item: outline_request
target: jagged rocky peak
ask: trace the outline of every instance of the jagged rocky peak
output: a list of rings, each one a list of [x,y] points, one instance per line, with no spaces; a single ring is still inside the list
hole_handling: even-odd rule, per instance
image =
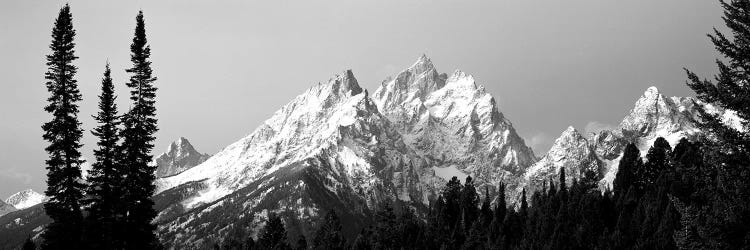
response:
[[[406,105],[405,109],[410,109],[419,108],[420,104],[419,102],[424,101],[427,95],[441,88],[445,85],[445,75],[440,75],[429,58],[423,54],[416,62],[406,69],[397,74],[395,78],[389,78],[382,82],[381,86],[377,89],[373,96],[374,100],[378,105],[379,110],[384,111]]]
[[[669,98],[660,93],[658,89],[652,86],[648,88],[636,103],[634,107],[628,115],[624,118],[619,127],[625,137],[638,137],[659,134],[664,134],[693,128],[693,117],[684,105],[693,103],[685,98]]]
[[[333,91],[341,93],[347,93],[352,96],[360,94],[363,90],[358,83],[357,79],[354,76],[353,72],[351,70],[347,70],[342,74],[337,76],[332,80],[333,84],[332,87]]]
[[[185,137],[181,137],[168,145],[166,152],[165,152],[153,159],[157,167],[156,174],[157,178],[161,178],[181,173],[188,169],[196,166],[208,159],[210,155],[198,152],[190,142]]]
[[[516,181],[521,173],[536,160],[532,151],[518,135],[509,120],[498,110],[496,100],[469,74],[458,69],[449,77],[445,74],[439,74],[434,65],[425,55],[412,65],[398,74],[395,78],[384,81],[373,96],[379,111],[387,117],[404,137],[404,141],[429,161],[438,170],[453,166],[464,174],[469,174],[479,182],[497,184],[501,179],[507,183]]]
[[[186,138],[182,137],[180,137],[180,138],[173,142],[169,144],[166,154],[173,155],[181,155],[193,153],[193,152],[197,152],[193,146]]]
[[[570,126],[556,139],[553,145],[548,153],[531,167],[528,170],[524,175],[523,185],[519,185],[519,190],[522,188],[532,192],[539,189],[545,181],[551,180],[557,182],[559,178],[560,168],[565,168],[566,172],[566,182],[572,182],[573,178],[580,179],[587,177],[594,178],[595,182],[602,176],[601,164],[593,147],[584,136],[577,131],[574,127]]]
[[[27,189],[14,194],[9,197],[5,200],[5,203],[9,204],[18,209],[24,209],[41,203],[45,201],[46,196],[36,192],[31,189]]]

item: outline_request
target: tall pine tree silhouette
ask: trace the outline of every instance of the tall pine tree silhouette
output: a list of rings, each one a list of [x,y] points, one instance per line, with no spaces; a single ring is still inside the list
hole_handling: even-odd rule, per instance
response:
[[[88,213],[86,227],[86,243],[93,249],[110,249],[122,247],[121,233],[115,232],[121,225],[120,219],[122,215],[119,211],[119,204],[120,197],[123,193],[122,186],[122,180],[118,161],[121,154],[119,150],[119,130],[120,119],[117,113],[116,96],[109,63],[107,63],[104,71],[98,105],[99,109],[98,113],[93,117],[99,124],[91,133],[98,138],[97,147],[94,151],[95,160],[88,174],[89,185],[87,191],[89,207],[87,209]]]
[[[150,47],[147,43],[143,13],[139,10],[133,41],[130,47],[133,66],[125,71],[132,74],[127,85],[130,89],[132,105],[127,114],[123,116],[122,146],[123,154],[124,186],[128,188],[123,197],[124,205],[127,215],[125,231],[127,233],[126,248],[131,249],[151,249],[158,246],[158,242],[154,233],[155,227],[151,222],[156,215],[151,198],[155,189],[154,181],[155,177],[154,173],[155,167],[148,165],[152,160],[151,150],[153,149],[154,134],[158,130],[157,125],[155,102],[156,89],[152,84],[158,79],[152,75],[150,57]]]
[[[750,245],[750,184],[747,180],[750,176],[750,135],[749,131],[750,111],[750,60],[750,8],[750,0],[736,0],[724,1],[720,1],[724,10],[723,21],[730,32],[728,36],[715,29],[713,33],[708,35],[718,52],[723,56],[724,60],[716,59],[719,72],[712,80],[702,80],[694,73],[685,69],[688,76],[687,85],[695,91],[698,99],[722,108],[733,110],[743,121],[743,128],[737,129],[723,123],[721,116],[701,110],[702,130],[710,132],[702,150],[707,152],[709,165],[718,166],[712,173],[706,175],[704,182],[717,184],[705,188],[700,193],[705,202],[688,204],[686,208],[679,205],[678,209],[684,215],[690,214],[690,211],[716,211],[712,213],[705,213],[684,224],[700,233],[689,242],[678,242],[678,245],[689,245],[715,249],[719,248],[738,249]]]
[[[52,41],[49,47],[53,51],[47,58],[48,70],[45,75],[47,89],[50,94],[47,106],[43,109],[53,116],[52,120],[42,126],[44,133],[43,138],[50,144],[45,149],[48,153],[50,158],[46,160],[47,178],[47,189],[45,193],[50,199],[44,205],[45,212],[52,220],[43,234],[44,240],[42,249],[63,249],[79,246],[81,239],[83,219],[81,209],[84,187],[80,166],[83,162],[79,150],[82,145],[80,141],[83,131],[77,116],[79,111],[77,104],[82,98],[74,77],[78,68],[71,63],[78,58],[74,54],[74,38],[76,33],[73,27],[70,7],[66,4],[59,12],[52,31]]]

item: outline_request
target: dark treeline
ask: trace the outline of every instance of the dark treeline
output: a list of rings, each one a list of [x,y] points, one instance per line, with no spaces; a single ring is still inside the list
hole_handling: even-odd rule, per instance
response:
[[[330,212],[321,219],[320,226],[313,234],[311,243],[303,235],[298,239],[288,239],[281,219],[272,212],[266,225],[258,234],[257,241],[247,235],[233,235],[224,241],[223,249],[672,249],[691,244],[693,239],[685,237],[681,230],[681,217],[672,200],[689,198],[697,193],[692,176],[699,171],[706,171],[699,145],[684,139],[673,149],[663,138],[658,138],[643,160],[634,144],[628,145],[620,164],[621,168],[614,182],[614,190],[600,191],[596,182],[586,182],[575,180],[565,183],[565,168],[560,168],[559,180],[550,180],[545,187],[527,198],[524,190],[516,207],[505,203],[504,185],[500,183],[498,196],[493,197],[485,190],[485,198],[481,200],[470,176],[462,183],[455,177],[446,184],[440,195],[430,206],[429,213],[421,217],[404,203],[384,202],[375,210],[374,222],[354,239],[345,239],[341,231],[342,226],[335,212]]]
[[[138,12],[134,37],[130,47],[132,67],[126,70],[131,76],[127,85],[130,89],[131,108],[125,113],[119,115],[116,104],[115,88],[108,63],[105,68],[98,102],[99,111],[94,117],[98,124],[91,133],[99,139],[94,154],[96,158],[86,180],[83,179],[80,140],[84,132],[78,118],[78,104],[82,99],[75,77],[77,69],[73,62],[78,58],[75,54],[75,31],[70,7],[66,4],[59,12],[52,31],[51,54],[47,56],[48,71],[45,75],[47,89],[50,95],[45,111],[52,115],[52,120],[42,126],[44,133],[43,138],[50,144],[46,149],[50,157],[46,162],[48,189],[44,192],[50,199],[44,205],[45,213],[53,220],[42,233],[41,249],[155,249],[160,247],[152,221],[156,215],[151,198],[154,192],[154,167],[150,166],[154,135],[157,130],[155,114],[155,89],[150,62],[150,48],[147,44],[143,12]],[[35,243],[29,239],[22,245],[23,249],[36,249]]]

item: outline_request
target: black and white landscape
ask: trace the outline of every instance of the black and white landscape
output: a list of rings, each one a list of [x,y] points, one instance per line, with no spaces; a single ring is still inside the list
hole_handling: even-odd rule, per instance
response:
[[[672,96],[655,86],[639,89],[621,114],[619,123],[594,130],[574,124],[560,127],[544,152],[535,152],[532,139],[523,137],[497,100],[513,93],[491,93],[479,75],[457,69],[439,68],[426,53],[403,55],[402,67],[376,85],[359,81],[355,70],[332,71],[329,79],[312,84],[261,122],[216,152],[203,152],[204,147],[180,136],[163,148],[156,148],[162,121],[158,115],[160,73],[152,67],[151,46],[147,10],[137,12],[125,78],[113,80],[110,63],[102,64],[97,97],[80,95],[76,48],[75,4],[63,4],[55,19],[46,62],[45,84],[49,98],[38,100],[47,115],[38,136],[45,139],[47,191],[26,189],[0,201],[0,249],[719,249],[747,249],[750,245],[750,70],[750,0],[720,1],[725,27],[707,33],[719,56],[716,77],[699,75],[686,68],[681,73],[683,87],[694,92],[689,96]],[[83,98],[96,98],[96,112],[90,115],[79,111]],[[249,109],[274,110],[272,106],[224,107],[241,116]],[[96,138],[93,154],[85,152],[81,141],[84,135]],[[192,119],[200,120],[203,114],[187,110]],[[551,107],[530,105],[527,113]],[[93,123],[84,125],[82,117],[93,115]],[[205,134],[215,133],[212,127],[205,127]],[[623,95],[615,92],[590,95]],[[264,75],[246,82],[262,81]]]

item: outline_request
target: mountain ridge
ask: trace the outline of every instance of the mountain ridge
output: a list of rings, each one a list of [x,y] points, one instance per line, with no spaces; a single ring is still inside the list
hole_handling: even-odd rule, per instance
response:
[[[501,181],[507,185],[506,198],[516,202],[522,189],[532,192],[551,180],[556,182],[560,167],[566,167],[567,181],[589,175],[603,190],[609,185],[623,148],[629,142],[637,142],[641,151],[658,136],[666,136],[671,141],[699,133],[694,124],[697,120],[696,105],[711,106],[699,103],[690,97],[665,97],[654,87],[647,89],[617,128],[585,136],[573,127],[565,129],[549,151],[538,158],[517,133],[511,122],[501,111],[494,97],[468,73],[457,69],[450,75],[438,71],[425,54],[393,77],[386,78],[372,94],[360,86],[352,71],[347,70],[309,88],[283,106],[250,133],[200,163],[156,179],[157,193],[154,197],[159,214],[155,221],[162,239],[168,247],[206,246],[221,239],[238,223],[261,226],[271,211],[283,216],[291,237],[302,234],[308,236],[317,216],[334,209],[343,219],[345,231],[356,233],[379,202],[389,199],[399,200],[417,211],[423,211],[439,194],[447,179],[453,176],[472,176],[479,190],[486,186],[492,196]],[[198,152],[182,138],[168,147],[167,152]],[[713,112],[732,113],[713,108]],[[726,120],[737,122],[730,114]]]

